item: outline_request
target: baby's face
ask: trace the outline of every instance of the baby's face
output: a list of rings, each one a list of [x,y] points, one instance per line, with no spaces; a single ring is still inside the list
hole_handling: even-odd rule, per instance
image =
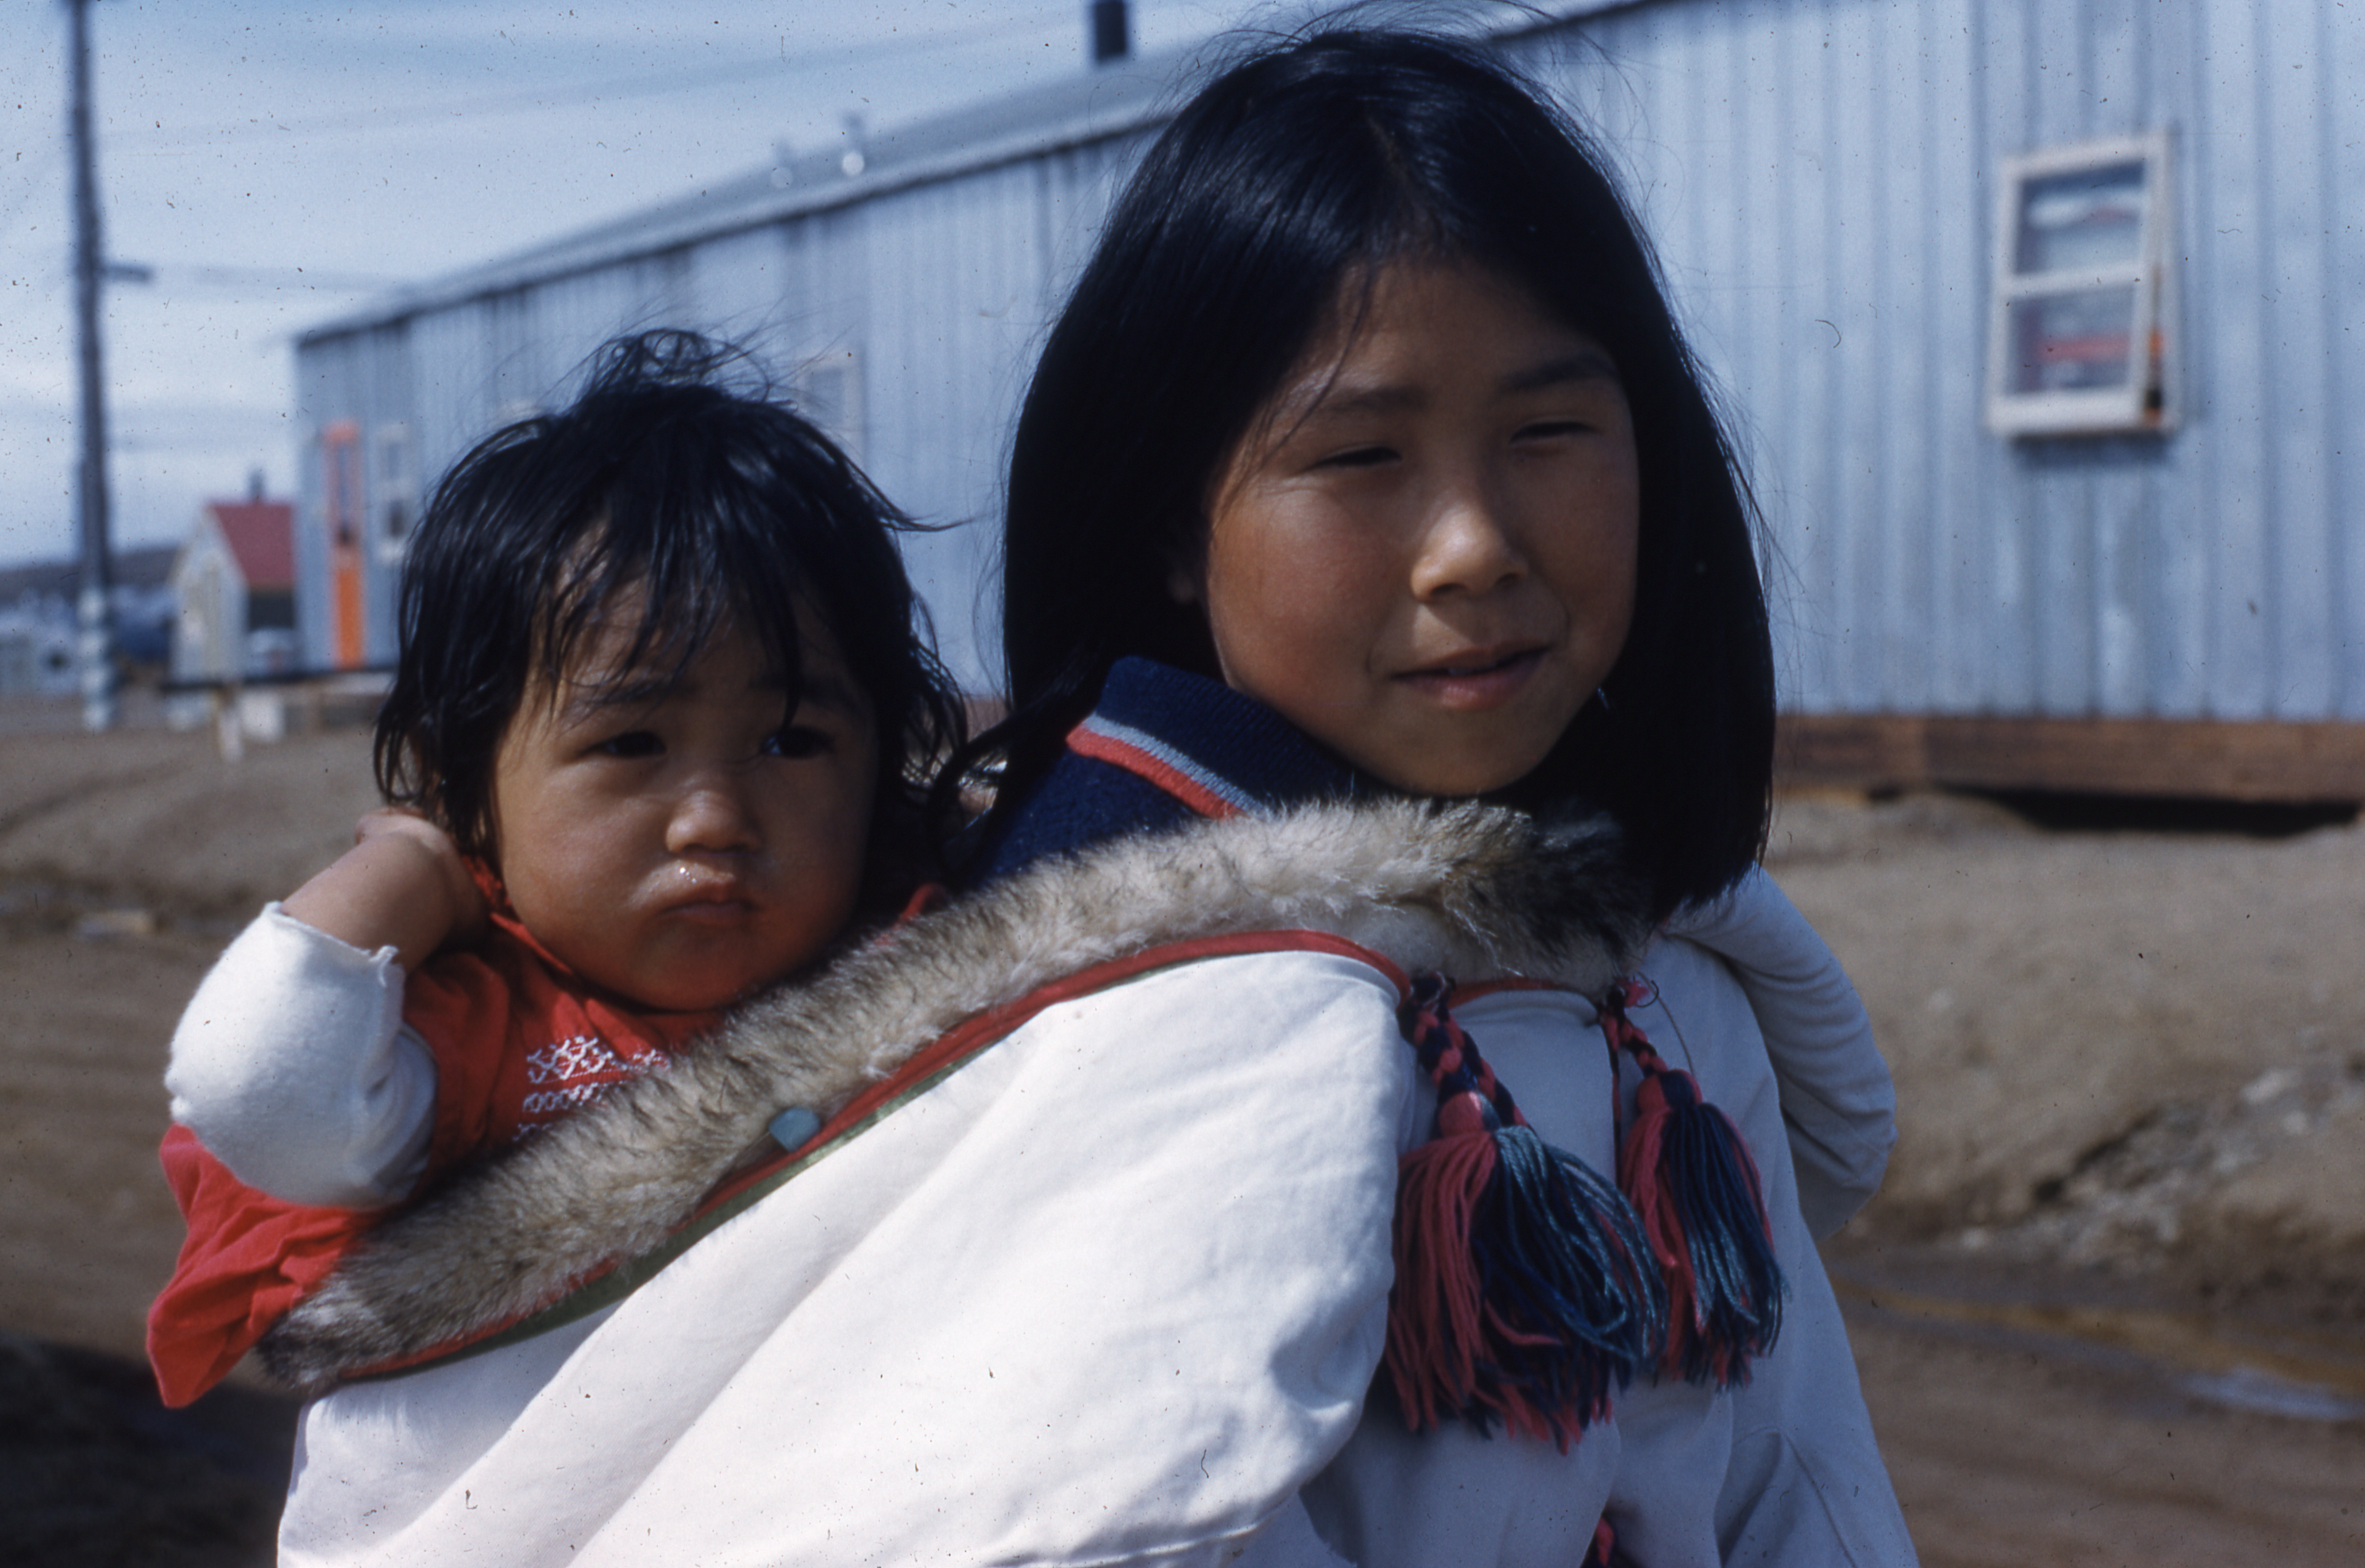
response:
[[[755,639],[736,630],[717,637],[677,685],[617,702],[605,677],[629,647],[628,629],[611,628],[588,638],[560,690],[530,689],[496,756],[492,838],[500,873],[518,917],[539,942],[588,981],[647,1010],[677,1011],[717,1008],[805,964],[845,927],[857,898],[873,800],[878,751],[869,704],[835,649],[807,615],[799,707],[783,725],[784,688]]]

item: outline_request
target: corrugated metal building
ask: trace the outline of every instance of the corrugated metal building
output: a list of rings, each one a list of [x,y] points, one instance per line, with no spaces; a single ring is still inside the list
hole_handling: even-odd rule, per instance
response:
[[[1562,94],[1620,159],[1700,351],[1730,398],[1765,511],[1792,758],[1799,770],[1854,778],[2288,798],[2365,798],[2365,531],[2343,525],[2365,491],[2365,457],[2340,416],[2365,386],[2364,160],[2365,22],[2333,0],[1660,0],[1559,8],[1568,19],[1499,36],[1499,47]],[[300,524],[308,653],[323,665],[388,657],[392,580],[423,483],[496,422],[553,398],[600,340],[635,326],[688,324],[753,343],[787,364],[891,496],[921,516],[979,522],[918,543],[913,558],[957,668],[983,684],[992,634],[983,599],[999,461],[1033,348],[1112,191],[1173,97],[1165,71],[1125,66],[752,175],[700,197],[461,275],[308,334],[298,348],[299,420],[311,438]]]

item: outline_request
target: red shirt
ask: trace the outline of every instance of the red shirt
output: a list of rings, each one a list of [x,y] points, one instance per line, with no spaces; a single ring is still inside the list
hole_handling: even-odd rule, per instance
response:
[[[429,1046],[437,1071],[433,1121],[420,1192],[455,1167],[523,1138],[596,1101],[618,1084],[655,1069],[720,1015],[712,1012],[638,1014],[591,991],[505,913],[495,913],[493,934],[480,949],[438,955],[406,981],[403,1019]],[[147,1348],[166,1406],[185,1406],[221,1380],[277,1318],[320,1283],[386,1210],[316,1207],[283,1202],[242,1184],[185,1127],[169,1130],[160,1151],[164,1171],[186,1221],[187,1235],[171,1281],[150,1308]]]

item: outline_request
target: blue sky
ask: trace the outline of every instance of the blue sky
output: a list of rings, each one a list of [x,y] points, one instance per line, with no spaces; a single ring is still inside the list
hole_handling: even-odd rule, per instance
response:
[[[1086,0],[709,0],[701,6],[639,0],[392,0],[367,6],[299,0],[101,0],[91,8],[104,238],[110,259],[153,267],[153,283],[109,286],[103,326],[114,441],[111,477],[118,545],[177,541],[207,498],[241,494],[255,466],[280,495],[295,479],[288,421],[293,335],[394,284],[431,277],[768,163],[778,143],[810,151],[843,138],[847,114],[887,125],[1084,68]],[[0,0],[8,48],[0,59],[0,563],[66,555],[73,547],[71,477],[76,449],[65,8],[56,0]],[[1198,40],[1268,8],[1244,0],[1133,0],[1134,39],[1144,53]]]

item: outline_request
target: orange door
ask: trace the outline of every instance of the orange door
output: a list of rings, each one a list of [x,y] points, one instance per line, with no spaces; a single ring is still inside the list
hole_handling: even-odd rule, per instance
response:
[[[358,425],[345,420],[328,426],[322,434],[325,520],[331,541],[331,603],[332,659],[337,668],[354,668],[364,664],[365,654]]]

